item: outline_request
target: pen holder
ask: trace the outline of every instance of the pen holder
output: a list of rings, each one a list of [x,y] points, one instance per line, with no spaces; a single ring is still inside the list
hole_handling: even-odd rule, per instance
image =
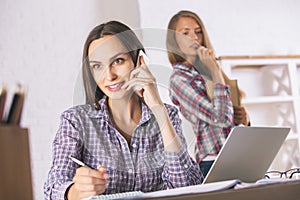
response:
[[[30,154],[28,134],[28,129],[17,126],[0,126],[0,175],[1,179],[0,184],[0,199],[11,200],[17,199],[28,200],[32,200],[33,198],[31,170],[30,159]]]

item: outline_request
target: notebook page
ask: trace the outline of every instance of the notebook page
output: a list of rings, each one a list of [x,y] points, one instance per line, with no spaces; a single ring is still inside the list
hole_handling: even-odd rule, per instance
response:
[[[236,185],[240,183],[240,181],[238,180],[230,180],[226,181],[223,181],[210,183],[183,187],[165,190],[153,192],[145,193],[143,195],[144,198],[162,197],[173,196],[188,194],[199,193],[211,192],[215,191],[219,191],[228,189],[232,188]]]
[[[86,200],[112,200],[127,199],[144,198],[142,199],[152,198],[174,196],[188,194],[192,194],[209,192],[225,190],[233,188],[235,186],[241,182],[238,180],[229,180],[227,181],[222,181],[210,183],[183,187],[152,192],[150,192],[144,193],[140,191],[127,192],[114,194],[93,196],[85,199]]]

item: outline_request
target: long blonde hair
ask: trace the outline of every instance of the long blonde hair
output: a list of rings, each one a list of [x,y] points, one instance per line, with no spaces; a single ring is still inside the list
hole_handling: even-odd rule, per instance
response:
[[[201,28],[203,37],[203,46],[211,50],[211,53],[214,58],[216,56],[215,55],[213,47],[211,43],[205,27],[204,24],[200,18],[197,14],[191,11],[186,10],[182,10],[175,14],[170,20],[168,26],[167,34],[166,39],[166,45],[168,53],[168,57],[169,61],[172,65],[177,63],[181,63],[186,61],[184,54],[180,49],[177,42],[176,37],[176,27],[178,22],[180,18],[184,17],[188,17],[193,19],[198,23]],[[228,83],[230,79],[228,77],[224,72],[222,69],[222,71],[223,77],[226,83]],[[239,90],[240,97],[243,98],[246,94],[241,90]]]

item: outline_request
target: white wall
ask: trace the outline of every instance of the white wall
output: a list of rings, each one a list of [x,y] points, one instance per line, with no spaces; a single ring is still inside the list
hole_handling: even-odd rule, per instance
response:
[[[82,101],[80,98],[83,91],[77,91],[78,79],[80,68],[83,43],[90,29],[99,23],[112,19],[120,20],[135,28],[145,28],[160,29],[160,31],[154,31],[157,35],[143,38],[144,42],[149,42],[149,38],[159,43],[147,43],[146,48],[149,47],[149,54],[153,63],[158,63],[164,67],[170,67],[164,52],[164,31],[171,16],[181,9],[191,9],[198,13],[203,19],[206,25],[213,44],[218,55],[255,54],[267,54],[271,53],[284,54],[300,54],[300,28],[296,20],[300,18],[299,8],[300,2],[296,0],[283,0],[245,1],[233,0],[229,1],[215,0],[204,0],[200,1],[192,0],[181,1],[177,0],[151,1],[141,0],[112,1],[106,0],[67,0],[63,1],[55,0],[40,1],[36,0],[0,0],[0,84],[6,83],[11,91],[16,82],[20,82],[26,86],[28,91],[22,122],[22,126],[30,128],[30,134],[32,166],[35,199],[43,199],[43,184],[50,166],[51,158],[51,144],[55,133],[58,127],[60,113],[67,108]],[[158,50],[150,46],[160,48],[161,54],[157,54]]]

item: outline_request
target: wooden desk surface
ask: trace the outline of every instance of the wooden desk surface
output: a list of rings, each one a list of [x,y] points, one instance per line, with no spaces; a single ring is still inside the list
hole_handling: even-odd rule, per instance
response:
[[[197,199],[202,200],[261,200],[259,199],[266,200],[282,199],[285,200],[300,200],[300,181],[296,182],[280,183],[277,184],[265,185],[253,188],[235,189],[228,190],[215,192],[195,194],[177,196],[154,198],[150,199],[173,200],[193,200]]]

